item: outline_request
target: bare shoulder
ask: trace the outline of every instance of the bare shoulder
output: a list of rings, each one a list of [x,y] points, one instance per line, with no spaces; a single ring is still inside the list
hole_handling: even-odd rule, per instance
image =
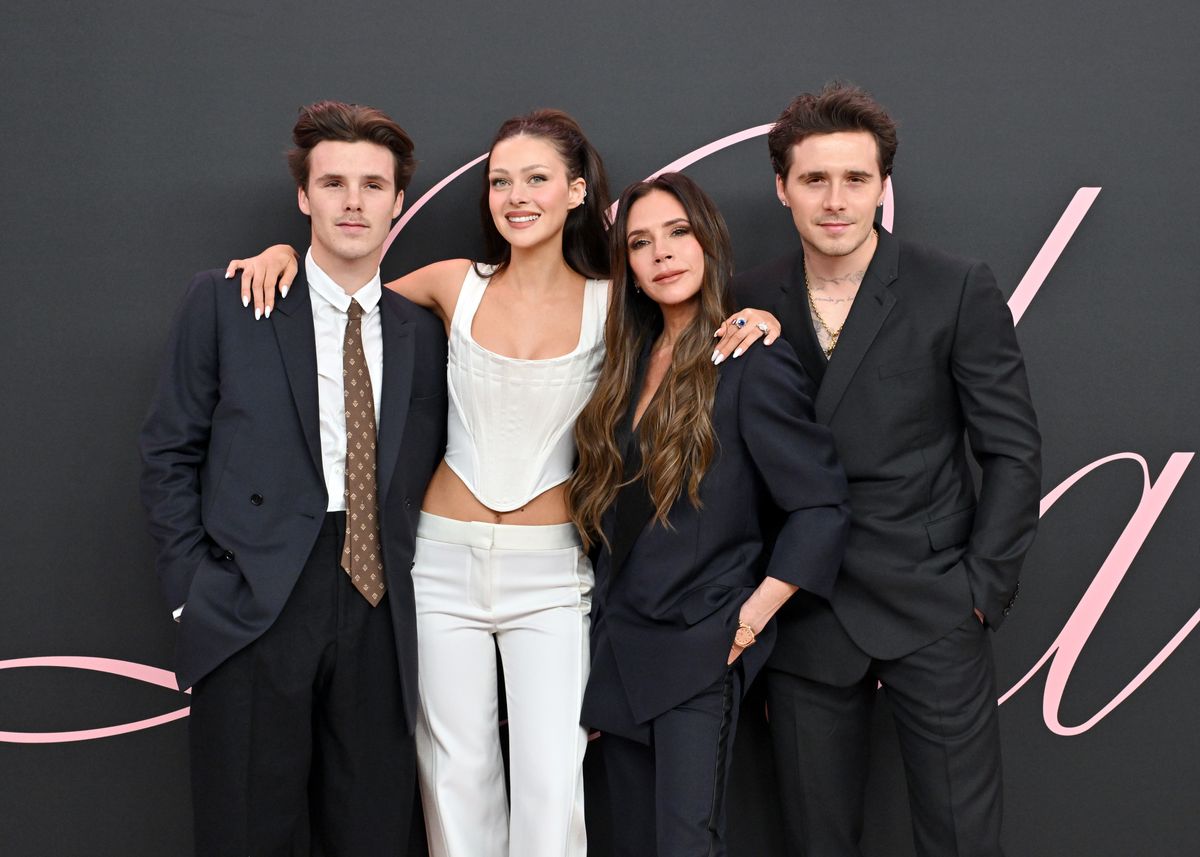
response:
[[[444,319],[451,315],[466,274],[473,263],[467,259],[453,259],[431,263],[385,285],[416,304],[434,311]]]

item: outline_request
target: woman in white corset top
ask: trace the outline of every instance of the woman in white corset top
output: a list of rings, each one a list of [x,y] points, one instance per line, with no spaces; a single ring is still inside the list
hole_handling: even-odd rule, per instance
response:
[[[457,259],[432,264],[386,285],[439,315],[449,335],[447,449],[424,498],[412,573],[416,606],[421,703],[415,742],[431,857],[585,857],[582,762],[587,740],[578,718],[589,666],[588,623],[593,573],[567,509],[565,484],[575,464],[574,422],[595,387],[604,353],[603,332],[608,300],[606,235],[609,198],[604,165],[574,119],[561,111],[541,110],[505,121],[494,138],[486,164],[483,204],[486,263]],[[290,284],[296,273],[295,252],[279,244],[255,258],[230,262],[251,272],[257,306],[273,305],[275,294],[261,295],[261,282]],[[498,721],[497,647],[500,654],[507,702],[511,799],[506,799]],[[759,332],[747,324],[746,338],[721,342],[725,354],[754,340]],[[780,332],[773,318],[766,318],[772,337]]]

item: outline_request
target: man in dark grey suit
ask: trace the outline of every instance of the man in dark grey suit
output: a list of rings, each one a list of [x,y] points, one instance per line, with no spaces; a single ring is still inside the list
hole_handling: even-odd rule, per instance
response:
[[[379,285],[380,252],[414,167],[411,140],[395,122],[373,108],[324,101],[302,110],[289,158],[301,210],[310,217],[312,242],[304,271],[266,324],[243,305],[238,284],[217,270],[195,276],[173,328],[164,371],[142,433],[143,498],[159,549],[157,565],[165,596],[180,622],[176,669],[180,687],[194,687],[190,731],[197,856],[322,854],[361,857],[396,853],[408,843],[416,783],[412,739],[417,689],[411,568],[416,520],[428,479],[445,446],[445,334],[435,318]]]
[[[895,126],[880,105],[859,89],[833,84],[820,93],[800,95],[783,113],[768,137],[779,200],[792,214],[802,246],[783,259],[742,274],[734,281],[735,304],[773,310],[808,374],[818,383],[815,418],[830,427],[849,482],[851,522],[845,559],[830,603],[799,593],[779,614],[779,639],[766,673],[770,720],[791,848],[805,857],[851,857],[859,854],[870,715],[878,681],[890,699],[906,769],[917,854],[999,856],[1002,792],[994,662],[986,630],[997,630],[1014,605],[1021,563],[1036,531],[1040,490],[1040,439],[1010,312],[988,267],[896,238],[874,225],[896,149]],[[977,494],[968,462],[967,441],[983,477]]]

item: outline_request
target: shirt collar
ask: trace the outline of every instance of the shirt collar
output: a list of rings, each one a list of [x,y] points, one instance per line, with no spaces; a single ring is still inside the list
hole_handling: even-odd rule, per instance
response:
[[[311,246],[306,254],[305,265],[307,280],[310,290],[318,295],[326,302],[343,313],[348,312],[351,297],[359,303],[365,315],[372,312],[380,301],[382,293],[381,278],[378,269],[372,279],[351,296],[346,294],[343,289],[314,261]]]

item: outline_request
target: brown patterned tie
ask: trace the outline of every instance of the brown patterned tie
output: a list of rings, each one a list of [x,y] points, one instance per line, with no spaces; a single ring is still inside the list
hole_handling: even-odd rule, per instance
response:
[[[385,589],[376,492],[376,425],[373,390],[362,344],[361,329],[362,307],[352,298],[349,308],[343,347],[343,373],[347,444],[345,501],[347,526],[341,565],[350,576],[356,588],[372,606],[379,604]]]

